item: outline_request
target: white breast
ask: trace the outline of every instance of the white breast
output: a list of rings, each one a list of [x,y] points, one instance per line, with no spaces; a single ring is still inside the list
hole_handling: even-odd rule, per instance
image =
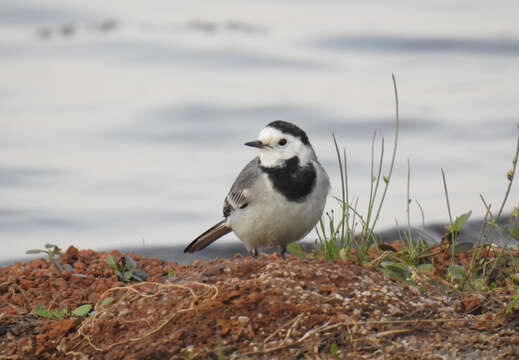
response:
[[[312,161],[316,171],[316,183],[312,191],[303,202],[288,201],[282,194],[275,191],[267,174],[262,173],[250,190],[250,205],[243,209],[236,209],[228,219],[228,224],[249,250],[258,248],[289,244],[300,239],[309,233],[321,217],[326,201],[330,186],[328,177],[326,173],[318,162]]]

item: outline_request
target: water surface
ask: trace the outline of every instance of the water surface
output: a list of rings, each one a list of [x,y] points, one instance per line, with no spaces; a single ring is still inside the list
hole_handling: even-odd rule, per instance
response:
[[[197,234],[220,219],[223,199],[236,175],[255,152],[242,144],[255,138],[265,123],[278,119],[294,122],[305,130],[333,181],[332,197],[339,194],[339,177],[331,135],[333,131],[348,154],[350,193],[359,197],[359,210],[364,211],[369,192],[371,138],[375,128],[383,131],[386,159],[393,144],[394,106],[391,73],[398,75],[401,111],[400,140],[395,172],[379,224],[381,230],[405,222],[407,159],[411,162],[411,199],[421,202],[427,222],[448,222],[440,171],[445,169],[454,214],[472,210],[475,218],[485,214],[479,193],[497,208],[503,196],[515,145],[519,108],[519,31],[517,27],[518,2],[505,0],[498,5],[479,1],[386,2],[382,1],[302,1],[222,1],[214,4],[200,1],[102,2],[0,1],[0,223],[1,259],[22,257],[25,250],[49,243],[95,249],[186,244]],[[413,201],[411,219],[415,226],[423,221]],[[507,210],[518,204],[518,189],[514,185]],[[337,205],[329,198],[328,211]]]

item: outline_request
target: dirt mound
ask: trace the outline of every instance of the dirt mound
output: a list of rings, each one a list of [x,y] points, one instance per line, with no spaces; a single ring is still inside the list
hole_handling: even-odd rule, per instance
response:
[[[504,309],[513,295],[502,290],[487,294],[461,293],[438,285],[420,284],[418,288],[386,277],[377,271],[342,261],[326,261],[309,258],[305,261],[289,255],[285,261],[275,255],[263,255],[256,259],[237,257],[183,265],[131,255],[139,268],[149,274],[146,282],[120,282],[105,260],[109,254],[121,259],[119,252],[102,253],[86,250],[81,252],[71,246],[60,258],[60,264],[71,264],[74,271],[58,271],[45,260],[41,259],[0,269],[0,358],[17,359],[96,359],[236,358],[269,359],[325,358],[372,359],[513,358],[519,354],[519,310],[505,316]],[[64,310],[63,316],[54,319],[33,315],[36,308]],[[72,316],[72,310],[83,304],[93,304],[93,311],[87,316]]]

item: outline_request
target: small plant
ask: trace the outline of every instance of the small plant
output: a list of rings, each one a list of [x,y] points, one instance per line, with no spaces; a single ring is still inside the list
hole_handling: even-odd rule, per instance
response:
[[[457,241],[461,230],[471,215],[472,211],[470,211],[459,216],[453,221],[452,216],[447,186],[444,170],[441,169],[443,183],[444,187],[446,202],[450,223],[446,228],[448,232],[442,239],[442,241],[448,242],[448,245],[451,251],[451,265],[455,259],[455,254],[461,252],[468,250],[472,247],[472,244],[466,243],[458,244]]]
[[[422,266],[422,270],[426,271],[427,265],[433,265],[428,263],[429,251],[430,247],[425,239],[429,237],[425,232],[419,229],[412,228],[410,218],[410,209],[413,202],[410,196],[411,170],[410,160],[408,159],[407,163],[408,167],[407,176],[406,206],[407,222],[407,230],[401,228],[397,220],[395,220],[399,239],[401,240],[402,246],[401,250],[397,252],[390,245],[388,249],[396,253],[393,257],[397,260],[396,267],[407,266]],[[416,200],[414,200],[420,211],[422,219],[422,228],[425,227],[425,216],[421,204]],[[386,265],[384,268],[389,271],[392,269]],[[402,275],[404,273],[397,271],[398,274]],[[402,280],[408,280],[405,276]],[[387,276],[390,273],[385,272]]]
[[[463,227],[469,218],[472,212],[470,211],[459,216],[444,228],[448,231],[442,238],[442,245],[446,251],[450,251],[450,264],[447,270],[447,279],[452,283],[462,288],[466,282],[469,272],[462,265],[455,264],[456,254],[458,254],[469,250],[473,247],[473,243],[465,242],[458,243],[459,235]],[[449,211],[450,216],[450,207],[447,199]],[[446,197],[448,199],[447,194]],[[442,174],[443,176],[443,169]]]
[[[405,265],[395,261],[382,261],[379,265],[381,272],[388,276],[393,278],[397,278],[405,281],[409,281],[411,279],[412,273],[409,268]]]
[[[365,216],[358,211],[359,198],[351,198],[348,185],[348,167],[345,149],[340,150],[334,135],[333,140],[336,150],[341,182],[341,198],[336,198],[341,212],[327,211],[316,228],[317,237],[315,241],[314,256],[331,260],[339,258],[345,260],[354,258],[357,263],[378,268],[384,275],[411,283],[415,277],[433,278],[439,275],[445,279],[453,286],[461,290],[474,289],[479,291],[492,289],[510,282],[509,277],[519,273],[519,262],[517,258],[517,252],[509,251],[508,244],[511,240],[519,240],[519,206],[514,207],[509,225],[503,227],[497,226],[510,192],[513,179],[515,175],[519,153],[519,135],[512,168],[505,173],[508,182],[504,198],[496,214],[491,213],[491,207],[481,195],[481,199],[486,209],[486,213],[477,241],[462,242],[460,235],[472,212],[468,211],[454,218],[451,209],[445,173],[442,168],[441,173],[449,220],[441,243],[432,245],[426,233],[418,229],[412,229],[410,221],[410,162],[408,162],[406,207],[407,219],[407,229],[401,229],[397,223],[401,248],[379,243],[374,235],[374,231],[385,197],[390,182],[397,150],[399,126],[399,107],[396,81],[393,74],[393,82],[395,98],[395,131],[393,149],[386,176],[383,175],[382,168],[384,161],[384,137],[378,131],[374,132],[371,147],[371,171],[369,197]],[[505,233],[509,236],[503,246],[496,246],[490,241],[493,235],[505,240]],[[300,257],[304,256],[300,246],[293,244],[288,250],[295,255]],[[377,136],[380,136],[380,152],[376,157],[375,146]],[[507,311],[514,307],[519,300],[517,293]],[[415,201],[422,215],[422,223],[426,222],[420,202]]]
[[[340,151],[336,140],[333,136],[339,167],[341,182],[341,198],[336,198],[341,209],[339,220],[335,221],[333,212],[326,214],[327,220],[321,219],[320,226],[316,227],[317,237],[315,244],[314,256],[330,259],[335,259],[340,257],[349,258],[353,252],[357,262],[364,264],[367,260],[368,252],[373,245],[378,246],[378,242],[373,234],[385,199],[393,171],[398,143],[399,123],[399,109],[398,94],[395,76],[392,75],[395,100],[395,134],[392,154],[387,175],[382,175],[382,171],[384,156],[384,136],[377,131],[374,132],[371,145],[371,166],[370,189],[366,215],[362,216],[357,210],[358,198],[351,202],[349,194],[346,150]],[[380,135],[380,154],[375,169],[375,143],[378,135]],[[360,235],[355,236],[358,225],[360,229]],[[383,182],[383,189],[381,195],[378,193]],[[381,197],[377,204],[377,196]],[[324,226],[326,221],[329,226]]]
[[[176,270],[175,272],[175,269],[171,268],[168,271],[168,280],[170,280],[170,281],[174,278]]]
[[[514,308],[518,304],[519,300],[519,286],[516,284],[519,284],[519,273],[514,273],[511,277],[514,284],[514,288],[515,294],[507,305],[505,309],[505,313],[507,314],[511,313]]]
[[[495,288],[496,285],[492,278],[496,276],[498,266],[507,267],[507,263],[512,263],[508,270],[513,277],[517,262],[514,256],[510,254],[510,260],[506,257],[509,240],[501,247],[497,248],[488,241],[493,233],[497,232],[500,238],[504,238],[503,234],[503,230],[513,239],[518,239],[517,232],[517,218],[519,214],[519,209],[516,207],[512,210],[510,222],[510,226],[506,226],[502,229],[497,225],[502,213],[510,192],[516,171],[519,152],[519,136],[518,136],[516,148],[514,157],[512,161],[512,168],[506,172],[506,178],[508,182],[503,200],[495,217],[491,211],[491,205],[480,195],[481,200],[486,210],[485,218],[480,231],[477,248],[473,251],[471,260],[467,268],[463,270],[463,275],[459,286],[462,290],[466,287],[482,290]],[[454,221],[448,229],[459,230],[463,225],[470,214],[469,212],[464,218],[460,217]],[[457,269],[453,268],[458,278],[462,274],[461,269]],[[450,217],[450,209],[447,195],[447,203]]]
[[[67,263],[64,267],[60,264],[58,260],[55,256],[62,254],[62,250],[56,245],[50,244],[45,244],[45,249],[31,249],[24,252],[27,254],[32,254],[45,253],[47,254],[48,262],[54,266],[57,270],[61,271],[65,271],[71,273],[71,275],[77,277],[85,278],[88,277],[84,274],[78,273],[73,273],[73,266]]]
[[[337,343],[332,343],[329,348],[330,353],[332,356],[336,356],[338,353],[338,348],[336,344]]]
[[[147,273],[142,270],[136,268],[136,262],[129,256],[125,256],[121,257],[118,261],[113,255],[109,254],[106,258],[106,262],[109,266],[115,270],[115,273],[120,281],[127,282],[133,279],[137,281],[145,281],[148,277]]]
[[[88,304],[81,305],[70,312],[66,309],[46,309],[40,304],[38,304],[37,308],[31,312],[38,316],[43,317],[49,319],[58,320],[64,318],[73,316],[80,317],[88,315],[91,309],[92,309],[92,305]]]
[[[516,288],[516,293],[508,304],[505,310],[505,313],[508,314],[512,311],[519,301],[519,287]]]
[[[61,271],[64,270],[62,266],[59,262],[55,257],[53,256],[62,254],[62,250],[56,245],[50,244],[45,244],[45,249],[31,249],[26,251],[25,253],[28,254],[32,254],[45,253],[47,254],[48,262],[54,265],[55,268]]]

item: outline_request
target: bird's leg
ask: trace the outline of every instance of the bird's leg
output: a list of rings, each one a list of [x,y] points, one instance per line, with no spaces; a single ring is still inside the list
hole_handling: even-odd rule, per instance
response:
[[[249,252],[250,254],[253,258],[257,258],[258,254],[258,250],[255,248],[253,250],[252,248]]]
[[[284,260],[285,258],[285,254],[287,250],[287,246],[284,244],[282,245],[280,245],[280,255],[281,255]]]

